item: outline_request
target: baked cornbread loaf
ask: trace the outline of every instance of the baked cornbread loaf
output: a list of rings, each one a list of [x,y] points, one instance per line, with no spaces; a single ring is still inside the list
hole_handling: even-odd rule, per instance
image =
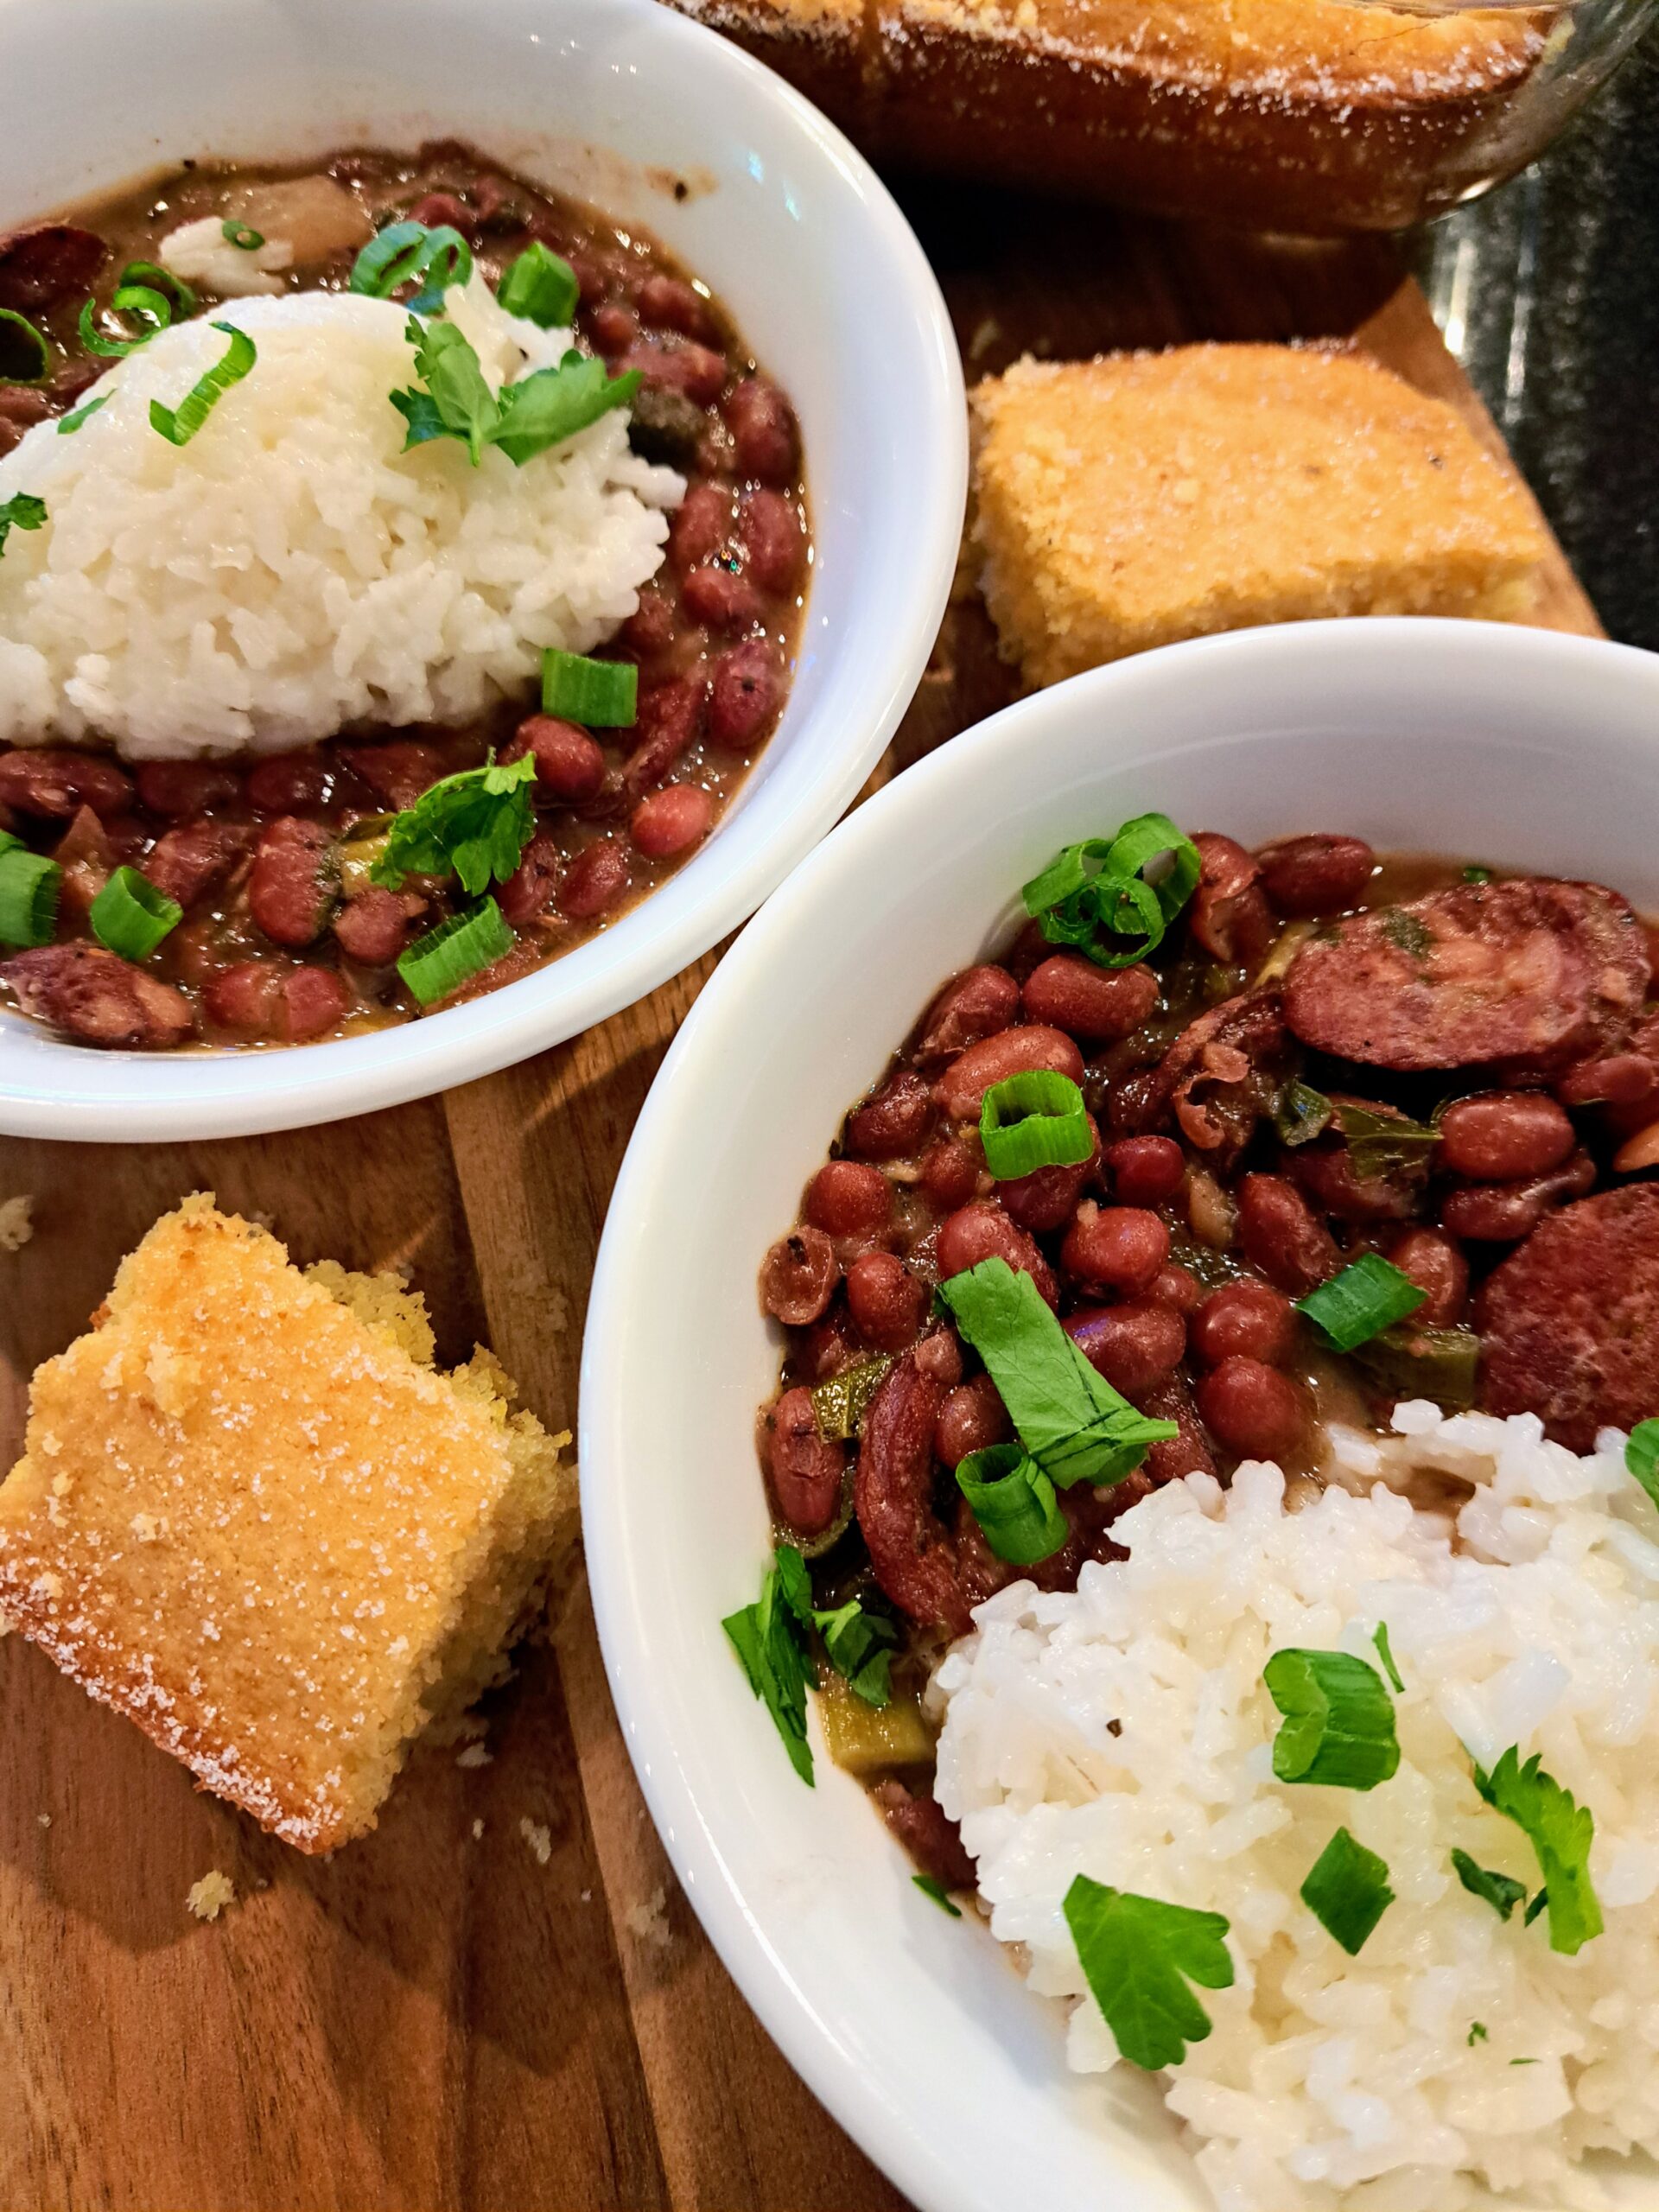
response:
[[[873,153],[975,175],[1090,190],[1169,211],[1306,230],[1398,226],[1454,200],[1494,162],[1480,137],[1542,55],[1554,10],[1470,8],[1443,15],[1338,0],[672,0],[672,4],[735,36],[798,83]]]
[[[1418,613],[1524,619],[1548,541],[1526,496],[1482,449],[1456,413],[1360,355],[1272,346],[1208,345],[1063,365],[1024,359],[970,395],[976,442],[975,539],[983,557],[982,589],[1004,650],[1033,685],[1045,685],[1128,654],[1211,632],[1325,616]]]
[[[411,1741],[429,1724],[452,1723],[504,1668],[506,1646],[533,1611],[578,1531],[575,1472],[531,1414],[509,1410],[513,1389],[486,1351],[449,1375],[437,1370],[423,1301],[390,1277],[355,1276],[328,1262],[302,1274],[274,1236],[197,1195],[156,1224],[124,1262],[92,1330],[35,1375],[24,1454],[0,1490],[0,1611],[94,1696],[127,1715],[213,1789],[307,1853],[324,1852],[369,1829]]]

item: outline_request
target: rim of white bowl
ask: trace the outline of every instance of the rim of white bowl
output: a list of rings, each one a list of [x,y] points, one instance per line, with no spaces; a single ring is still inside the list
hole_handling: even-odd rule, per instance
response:
[[[913,311],[919,439],[907,452],[914,572],[923,582],[908,616],[871,622],[859,642],[864,734],[857,745],[825,745],[823,767],[791,812],[758,831],[741,797],[701,853],[609,930],[517,982],[456,1008],[360,1036],[315,1045],[172,1054],[110,1053],[51,1040],[36,1085],[22,1096],[0,1081],[0,1135],[119,1143],[199,1140],[278,1132],[391,1108],[484,1077],[566,1041],[652,994],[744,923],[846,810],[897,729],[928,664],[957,568],[969,483],[966,397],[959,352],[940,285],[907,219],[874,170],[834,124],[783,79],[715,32],[651,0],[611,0],[671,53],[678,42],[730,74],[747,99],[780,111],[859,205]],[[141,1067],[143,1087],[117,1097],[77,1094],[73,1060]],[[715,858],[709,885],[689,889],[701,861]],[[0,14],[29,5],[31,0],[0,0]]]
[[[1617,658],[1659,695],[1659,658],[1606,640],[1511,626],[1422,618],[1319,620],[1191,640],[1096,670],[1018,701],[914,764],[841,823],[766,904],[715,972],[669,1051],[642,1110],[612,1195],[589,1299],[581,1371],[579,1442],[585,1542],[592,1596],[607,1673],[636,1775],[676,1872],[716,1951],[774,2042],[827,2109],[921,2212],[959,2212],[992,2201],[965,2186],[960,2152],[906,2113],[901,2093],[870,2082],[804,1986],[782,1965],[722,1848],[721,1808],[707,1802],[689,1777],[681,1753],[684,1720],[652,1669],[637,1624],[651,1616],[654,1596],[635,1580],[629,1519],[648,1507],[626,1438],[630,1408],[603,1384],[629,1323],[628,1274],[654,1248],[651,1225],[671,1208],[685,1162],[676,1136],[678,1087],[708,1061],[727,1068],[744,1062],[746,1003],[752,979],[764,975],[805,916],[840,896],[867,848],[926,836],[934,790],[944,781],[971,779],[988,753],[1041,745],[1044,724],[1086,714],[1124,680],[1205,667],[1217,687],[1247,690],[1255,664],[1290,656],[1338,676],[1356,644],[1410,653],[1416,645],[1477,662],[1494,649],[1535,664],[1541,678]]]

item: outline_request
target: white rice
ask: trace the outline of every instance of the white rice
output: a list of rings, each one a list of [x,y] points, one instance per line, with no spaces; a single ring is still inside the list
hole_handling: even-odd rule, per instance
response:
[[[1020,1583],[988,1601],[937,1672],[933,1694],[944,1714],[937,1791],[975,1856],[995,1935],[1022,1948],[1033,1987],[1068,2002],[1070,2064],[1087,2073],[1118,2063],[1113,2037],[1087,1992],[1061,1904],[1076,1875],[1228,1916],[1235,1986],[1197,1993],[1214,2028],[1163,2081],[1222,2212],[1453,2212],[1481,2197],[1471,2177],[1550,2205],[1591,2207],[1606,2201],[1582,2155],[1659,2146],[1659,1520],[1622,1463],[1623,1438],[1609,1431],[1585,1459],[1544,1441],[1535,1418],[1442,1417],[1420,1402],[1396,1408],[1395,1440],[1335,1437],[1339,1485],[1288,1513],[1279,1470],[1249,1463],[1225,1492],[1204,1476],[1160,1489],[1116,1525],[1129,1560],[1085,1569],[1077,1592],[1047,1597]],[[1382,1621],[1407,1688],[1395,1702],[1402,1759],[1395,1778],[1368,1793],[1276,1783],[1269,1754],[1279,1717],[1261,1682],[1265,1660],[1282,1645],[1343,1649],[1370,1659]],[[1511,1744],[1532,1753],[1595,1817],[1591,1869],[1606,1928],[1574,1958],[1551,1952],[1544,1920],[1526,1929],[1461,1888],[1449,1863],[1452,1846],[1536,1889],[1540,1875],[1524,1834],[1477,1798],[1468,1752],[1489,1765]],[[1300,1884],[1338,1825],[1386,1860],[1396,1897],[1357,1959],[1349,1959],[1299,1898]],[[1479,1485],[1452,1529],[1385,1486],[1422,1467],[1465,1475]]]
[[[45,526],[11,533],[0,562],[0,742],[110,741],[130,759],[279,750],[317,741],[355,723],[461,722],[530,683],[546,645],[587,652],[615,632],[658,565],[683,479],[632,454],[622,409],[520,467],[491,448],[474,470],[462,445],[448,438],[401,454],[406,426],[388,396],[416,381],[404,308],[366,298],[314,293],[236,302],[214,313],[254,336],[259,359],[181,449],[150,426],[150,400],[175,406],[229,343],[205,318],[175,326],[119,364],[94,390],[109,402],[70,436],[38,424],[0,462],[0,504],[21,491],[45,499]],[[505,315],[478,276],[445,307],[475,346],[493,385],[557,359],[572,337]]]

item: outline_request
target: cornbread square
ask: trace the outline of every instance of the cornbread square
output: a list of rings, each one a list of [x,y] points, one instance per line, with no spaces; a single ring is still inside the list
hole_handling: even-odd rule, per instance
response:
[[[1004,651],[1033,685],[1046,685],[1107,661],[1198,634],[1324,616],[1418,613],[1524,620],[1548,541],[1523,492],[1480,447],[1457,414],[1358,354],[1262,345],[1209,345],[1064,365],[1024,360],[975,389],[976,543],[983,556],[982,587]]]
[[[24,1454],[0,1490],[0,1611],[92,1695],[128,1716],[213,1790],[305,1852],[325,1852],[369,1829],[414,1737],[429,1724],[452,1723],[505,1667],[505,1647],[532,1613],[578,1531],[575,1472],[532,1414],[509,1410],[513,1388],[486,1351],[448,1375],[437,1370],[423,1301],[389,1277],[355,1276],[328,1262],[302,1274],[274,1236],[197,1195],[158,1223],[123,1264],[91,1331],[34,1376]]]

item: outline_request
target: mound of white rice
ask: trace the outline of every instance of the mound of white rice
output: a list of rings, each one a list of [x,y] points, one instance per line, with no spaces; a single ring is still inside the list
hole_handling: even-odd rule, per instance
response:
[[[632,454],[622,409],[519,467],[492,448],[474,469],[462,444],[447,438],[402,454],[406,426],[388,396],[416,382],[406,308],[371,299],[312,293],[238,302],[215,312],[253,336],[259,359],[182,448],[150,426],[149,401],[175,405],[229,345],[205,318],[175,326],[124,359],[94,390],[109,403],[67,437],[51,421],[33,428],[0,463],[0,504],[21,491],[44,499],[48,518],[37,532],[12,531],[0,561],[0,741],[22,744],[105,738],[131,759],[280,749],[315,741],[356,722],[461,722],[531,682],[545,645],[586,652],[614,633],[657,568],[684,480]],[[558,359],[571,337],[505,315],[477,276],[445,301],[494,385]]]
[[[1300,1511],[1286,1512],[1281,1472],[1259,1463],[1241,1467],[1228,1493],[1203,1476],[1159,1491],[1116,1524],[1129,1560],[1085,1569],[1077,1593],[1046,1597],[1021,1583],[987,1603],[934,1678],[944,1719],[937,1791],[976,1857],[995,1935],[1024,1948],[1033,1986],[1070,2002],[1069,2060],[1081,2072],[1118,2063],[1114,2040],[1087,1991],[1061,1905],[1075,1876],[1227,1916],[1236,1986],[1197,1993],[1214,2027],[1163,2080],[1222,2212],[1450,2212],[1482,2199],[1469,2176],[1541,2205],[1588,2207],[1605,2201],[1582,2154],[1659,2145],[1659,1519],[1624,1466],[1620,1436],[1583,1459],[1545,1441],[1532,1417],[1441,1419],[1432,1405],[1398,1408],[1396,1442],[1337,1438],[1344,1478],[1368,1494],[1332,1487]],[[1407,1688],[1395,1700],[1402,1760],[1395,1778],[1368,1793],[1276,1783],[1269,1748],[1280,1719],[1262,1683],[1263,1664],[1278,1647],[1340,1648],[1370,1659],[1382,1622]],[[1516,1744],[1594,1813],[1591,1870],[1606,1928],[1574,1958],[1551,1952],[1544,1919],[1528,1929],[1462,1889],[1449,1862],[1452,1846],[1537,1889],[1539,1871],[1522,1830],[1483,1805],[1471,1785],[1469,1751],[1488,1766]],[[1396,1897],[1356,1959],[1342,1951],[1298,1897],[1302,1880],[1339,1825],[1385,1859]],[[1481,1485],[1452,1529],[1385,1486],[1427,1466],[1465,1475]]]

